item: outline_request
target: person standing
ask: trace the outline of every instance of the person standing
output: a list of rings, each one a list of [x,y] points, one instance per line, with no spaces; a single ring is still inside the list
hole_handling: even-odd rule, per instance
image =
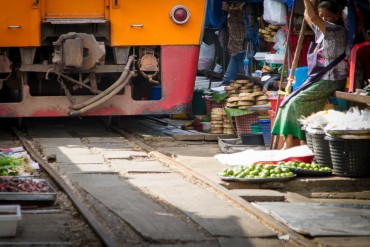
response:
[[[305,135],[301,128],[299,118],[308,116],[316,112],[323,110],[326,102],[334,91],[343,90],[345,86],[347,77],[348,69],[347,61],[343,60],[347,46],[347,31],[343,25],[342,14],[344,7],[339,5],[336,1],[330,0],[325,0],[320,2],[316,11],[316,0],[304,0],[305,10],[304,18],[315,34],[316,45],[310,47],[309,52],[307,56],[309,77],[305,82],[288,96],[282,103],[279,110],[271,134],[284,136],[284,144],[283,149],[287,149],[293,147],[293,139],[298,139],[305,142]]]
[[[243,61],[245,56],[244,44],[246,27],[244,20],[245,11],[244,9],[245,3],[233,3],[229,4],[226,2],[222,2],[222,10],[228,13],[227,25],[228,29],[228,43],[227,47],[230,59],[226,72],[224,74],[221,85],[225,86],[230,85],[230,81],[237,78],[238,73],[243,73],[244,69]]]

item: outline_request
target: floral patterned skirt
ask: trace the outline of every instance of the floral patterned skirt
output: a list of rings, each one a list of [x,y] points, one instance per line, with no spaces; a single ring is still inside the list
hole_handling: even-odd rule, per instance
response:
[[[343,89],[346,82],[345,80],[337,81],[320,80],[315,83],[307,89],[303,90],[289,101],[284,107],[280,107],[273,126],[272,131],[272,135],[284,136],[284,140],[290,133],[294,139],[305,140],[305,133],[302,131],[300,122],[298,120],[299,118],[308,116],[324,109],[325,104],[330,97],[331,94],[335,91]]]

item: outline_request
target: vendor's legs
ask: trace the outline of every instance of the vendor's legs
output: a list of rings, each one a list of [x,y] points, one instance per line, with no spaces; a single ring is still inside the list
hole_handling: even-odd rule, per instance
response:
[[[279,109],[272,131],[272,134],[276,135],[280,135],[284,136],[285,142],[284,147],[289,148],[293,146],[293,139],[305,140],[305,135],[301,128],[300,122],[298,120],[299,118],[308,116],[323,109],[328,98],[330,97],[331,93],[339,88],[343,87],[344,81],[337,82],[329,81],[318,81],[313,85],[305,90],[302,91],[293,98],[283,107]]]
[[[223,77],[222,81],[222,85],[230,85],[230,81],[233,80],[235,80],[237,77],[238,73],[243,73],[244,69],[243,61],[245,56],[245,52],[240,52],[233,56],[232,56],[230,60],[226,71]]]
[[[284,144],[282,148],[283,150],[288,149],[292,147],[293,147],[293,136],[289,134],[288,134],[285,139],[284,142]]]

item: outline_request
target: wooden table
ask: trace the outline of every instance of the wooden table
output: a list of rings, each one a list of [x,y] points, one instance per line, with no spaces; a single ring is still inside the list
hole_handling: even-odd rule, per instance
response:
[[[336,91],[335,94],[336,97],[342,99],[355,102],[370,104],[370,96],[362,95],[353,93],[349,93],[338,91]]]

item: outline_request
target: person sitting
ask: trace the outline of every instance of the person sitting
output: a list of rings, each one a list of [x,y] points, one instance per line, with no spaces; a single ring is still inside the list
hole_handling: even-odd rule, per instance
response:
[[[309,77],[304,83],[290,94],[282,103],[278,111],[272,131],[272,134],[284,137],[284,144],[283,149],[287,149],[293,147],[293,139],[299,139],[303,145],[305,139],[305,135],[301,128],[299,118],[308,116],[316,112],[323,110],[326,102],[334,91],[343,90],[345,86],[348,72],[348,62],[344,60],[347,44],[347,31],[343,25],[342,16],[342,11],[344,7],[339,5],[336,1],[330,0],[325,0],[320,2],[316,11],[316,0],[304,0],[305,10],[304,17],[307,23],[315,33],[316,47],[311,46],[307,57],[308,65],[308,71]]]

